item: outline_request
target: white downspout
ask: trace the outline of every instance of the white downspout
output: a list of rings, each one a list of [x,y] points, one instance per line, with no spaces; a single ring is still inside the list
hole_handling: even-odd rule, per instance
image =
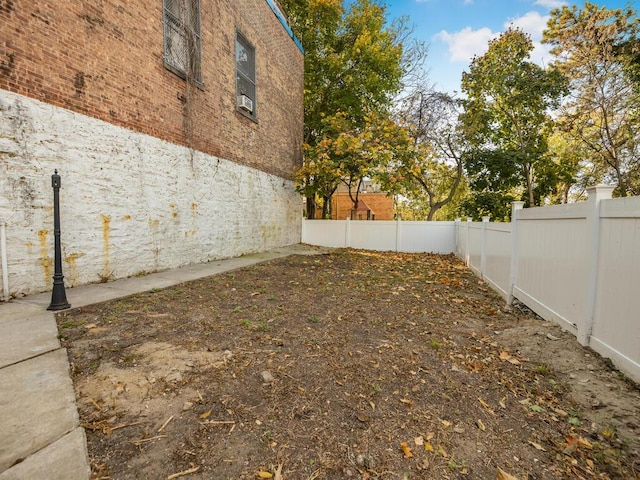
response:
[[[2,301],[8,301],[10,297],[9,292],[8,269],[7,255],[6,246],[6,223],[4,219],[0,219],[0,248],[1,260],[2,274],[3,294]]]

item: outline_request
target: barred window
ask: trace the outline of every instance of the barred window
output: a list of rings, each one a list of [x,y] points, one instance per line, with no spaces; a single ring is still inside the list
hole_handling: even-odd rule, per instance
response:
[[[256,120],[256,96],[255,73],[255,49],[240,32],[236,32],[236,102],[237,110],[252,119]]]
[[[181,77],[189,81],[202,82],[201,67],[201,42],[200,19],[200,0],[163,0],[164,20],[164,61],[166,67]]]

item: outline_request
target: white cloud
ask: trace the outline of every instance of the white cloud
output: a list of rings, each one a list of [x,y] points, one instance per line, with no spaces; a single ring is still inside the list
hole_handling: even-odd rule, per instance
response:
[[[541,44],[543,31],[546,27],[549,16],[544,14],[544,16],[537,12],[531,11],[520,17],[508,20],[504,25],[505,30],[511,26],[519,28],[530,35],[535,49],[532,51],[530,60],[541,65],[547,64],[551,60],[550,46]],[[545,1],[549,3],[553,0],[537,0],[540,2]]]
[[[458,32],[450,33],[444,30],[435,35],[434,38],[447,44],[451,62],[469,62],[474,56],[483,54],[488,49],[488,43],[491,39],[496,38],[499,34],[491,31],[487,26],[474,31],[471,27],[466,27]]]
[[[542,32],[546,27],[549,16],[547,15],[544,16],[535,11],[531,11],[520,17],[510,19],[503,25],[506,30],[509,26],[513,26],[519,28],[530,35],[535,40],[540,40],[542,37]]]
[[[550,9],[560,8],[564,6],[569,4],[565,1],[561,0],[535,0],[534,5],[542,6],[542,7]]]

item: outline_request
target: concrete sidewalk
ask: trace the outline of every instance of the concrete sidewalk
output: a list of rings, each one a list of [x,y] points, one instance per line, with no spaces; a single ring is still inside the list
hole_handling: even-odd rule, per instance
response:
[[[29,479],[64,480],[89,479],[90,471],[84,430],[80,426],[66,352],[60,345],[54,314],[45,310],[51,300],[51,293],[47,292],[0,304],[0,433],[0,480]],[[157,288],[163,288],[293,254],[307,254],[312,255],[324,253],[327,249],[303,245],[295,245],[276,249],[267,252],[191,266],[102,284],[87,285],[66,290],[67,298],[73,308],[115,299]]]

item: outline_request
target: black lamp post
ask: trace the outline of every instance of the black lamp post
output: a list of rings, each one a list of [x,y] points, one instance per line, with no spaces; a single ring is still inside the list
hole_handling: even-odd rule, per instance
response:
[[[70,308],[71,305],[67,302],[62,271],[61,244],[60,237],[61,232],[60,225],[59,198],[59,192],[61,185],[61,178],[55,169],[52,178],[52,185],[54,192],[54,215],[55,267],[53,279],[53,286],[51,302],[47,310],[61,310]]]

